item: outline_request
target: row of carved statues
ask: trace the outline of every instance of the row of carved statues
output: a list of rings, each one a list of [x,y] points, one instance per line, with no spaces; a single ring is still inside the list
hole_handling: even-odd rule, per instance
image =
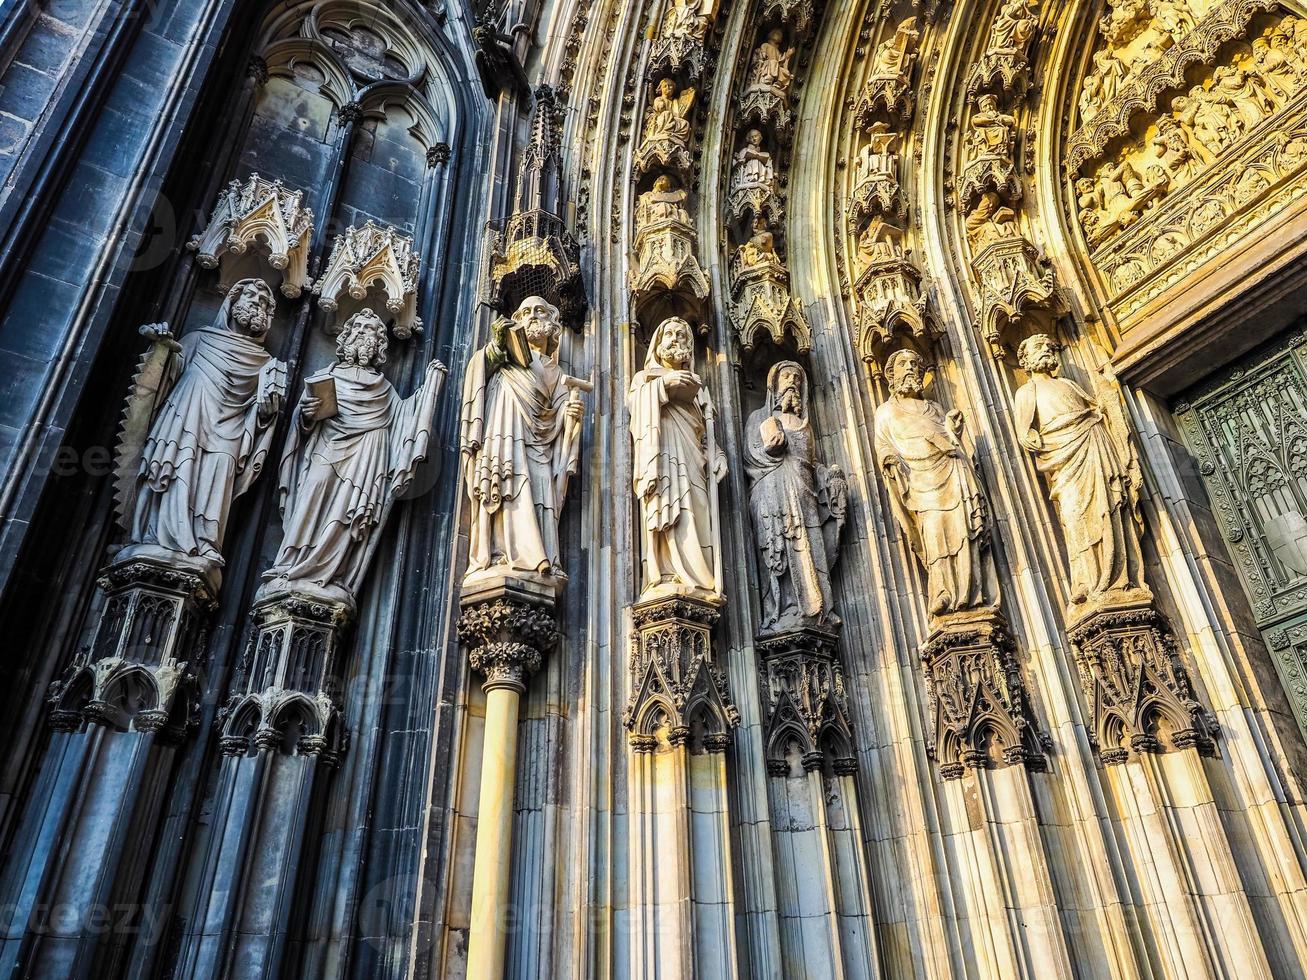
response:
[[[195,572],[216,592],[224,563],[222,553],[232,502],[248,490],[263,470],[285,398],[286,365],[269,354],[265,346],[275,306],[273,292],[262,279],[244,279],[230,288],[212,325],[191,330],[177,342],[163,323],[142,328],[154,343],[134,381],[118,450],[121,514],[128,541],[114,561],[146,560]],[[278,499],[283,518],[283,539],[272,566],[264,572],[260,598],[292,592],[351,607],[375,545],[375,536],[396,496],[404,491],[428,450],[433,416],[445,369],[432,360],[418,389],[404,400],[380,371],[388,353],[388,327],[370,308],[353,314],[338,334],[334,364],[308,379],[295,407],[278,470]]]

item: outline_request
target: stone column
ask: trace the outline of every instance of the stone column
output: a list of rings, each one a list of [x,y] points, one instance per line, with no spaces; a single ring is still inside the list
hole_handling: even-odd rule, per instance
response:
[[[352,617],[348,606],[284,592],[256,603],[252,611],[253,629],[230,697],[219,717],[221,761],[218,787],[213,800],[213,832],[205,862],[205,886],[188,915],[179,950],[177,976],[187,978],[269,975],[280,971],[301,858],[314,837],[310,830],[320,815],[315,802],[349,742],[338,709],[343,635]]]
[[[80,653],[50,692],[52,738],[24,824],[25,848],[36,860],[12,866],[0,892],[10,928],[0,948],[0,967],[6,973],[45,976],[112,975],[125,951],[101,925],[116,906],[140,909],[142,922],[160,920],[164,910],[141,908],[139,894],[152,850],[140,845],[155,840],[176,758],[176,746],[195,726],[200,705],[193,663],[203,646],[204,622],[213,605],[212,591],[202,576],[141,558],[110,566],[98,581],[104,597],[92,644]],[[59,915],[43,923],[53,909]]]
[[[529,675],[539,668],[544,655],[557,643],[558,631],[554,615],[555,593],[553,587],[518,579],[505,578],[464,588],[458,630],[460,639],[468,646],[471,667],[486,676],[483,686],[487,700],[475,853],[467,971],[468,980],[497,980],[504,975],[508,931],[514,797],[516,782],[517,732],[520,702]]]

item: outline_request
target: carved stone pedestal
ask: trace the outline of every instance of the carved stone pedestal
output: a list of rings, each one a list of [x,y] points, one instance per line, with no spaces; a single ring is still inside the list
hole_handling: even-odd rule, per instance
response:
[[[1162,752],[1172,749],[1196,748],[1203,755],[1215,754],[1216,723],[1195,696],[1179,656],[1177,645],[1164,619],[1147,600],[1101,604],[1068,629],[1093,719],[1093,737],[1104,765],[1121,764],[1134,752]]]
[[[350,612],[344,603],[331,603],[289,593],[268,598],[255,606],[253,614],[256,630],[249,643],[240,674],[239,692],[233,694],[223,712],[222,751],[228,755],[243,755],[252,750],[318,756],[328,765],[336,765],[347,741],[337,706],[340,683],[339,651],[343,632],[349,623]]]
[[[960,777],[966,769],[1022,764],[1034,772],[1046,769],[1047,738],[1038,731],[1015,654],[1015,644],[1001,615],[992,610],[976,610],[939,618],[921,652],[927,680],[929,711],[933,715],[935,732],[933,751],[941,775],[946,779]]]
[[[544,655],[556,644],[559,635],[554,616],[555,591],[553,584],[484,575],[479,583],[471,586],[465,581],[458,634],[468,649],[472,668],[485,675],[486,709],[467,967],[467,977],[504,977],[509,902],[519,706],[528,675],[538,669]]]
[[[117,731],[153,732],[171,743],[179,740],[197,723],[198,687],[191,665],[203,634],[203,620],[214,603],[210,587],[200,574],[145,560],[132,560],[108,567],[98,582],[106,597],[92,647],[82,652],[50,691],[50,723],[57,731],[76,731],[85,723],[99,724]]]
[[[635,631],[630,665],[632,694],[622,718],[635,752],[654,752],[661,736],[674,747],[687,743],[695,726],[701,726],[703,746],[710,751],[723,751],[733,742],[733,729],[739,725],[739,714],[729,695],[726,674],[715,661],[710,634],[720,615],[720,601],[686,597],[671,597],[643,600],[634,607]]]
[[[806,628],[756,639],[764,704],[767,768],[772,776],[789,775],[788,746],[798,744],[805,771],[830,769],[836,775],[852,774],[858,769],[853,733],[849,718],[843,670],[838,655],[838,634],[815,628]]]

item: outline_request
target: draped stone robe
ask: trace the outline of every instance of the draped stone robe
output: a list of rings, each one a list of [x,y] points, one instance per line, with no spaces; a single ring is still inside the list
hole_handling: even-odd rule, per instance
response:
[[[472,504],[468,578],[497,567],[510,572],[548,575],[562,573],[558,528],[569,477],[577,472],[579,460],[579,440],[566,437],[565,405],[568,395],[563,373],[555,359],[533,350],[532,364],[525,369],[507,360],[507,355],[492,343],[472,356],[464,384],[461,439],[467,485]]]
[[[1036,373],[1015,395],[1015,414],[1021,438],[1028,443],[1027,432],[1038,433],[1038,448],[1033,451],[1038,470],[1045,475],[1063,529],[1070,558],[1072,594],[1075,601],[1144,587],[1137,521],[1137,487],[1128,456],[1114,440],[1105,417],[1095,401],[1073,380]]]
[[[938,403],[927,399],[892,396],[875,411],[875,451],[886,481],[891,504],[913,551],[927,570],[927,602],[933,615],[998,605],[998,583],[988,550],[987,503],[966,450],[950,430],[944,410]],[[887,466],[893,456],[902,462]]]
[[[721,469],[720,452],[707,439],[706,421],[713,411],[706,387],[701,387],[692,401],[672,399],[664,383],[667,370],[653,359],[634,377],[628,399],[634,445],[633,490],[642,507],[643,565],[643,594],[647,594],[663,585],[670,592],[719,594],[716,565],[719,543],[714,519],[713,470]]]
[[[746,467],[751,484],[750,505],[763,561],[772,583],[763,596],[763,631],[834,622],[830,570],[835,560],[838,525],[833,521],[828,498],[822,492],[828,483],[825,468],[817,461],[814,432],[806,417],[763,407],[750,416],[747,426]],[[769,450],[763,442],[764,426],[780,427],[785,443]]]
[[[375,368],[338,363],[332,368],[338,408],[337,415],[311,424],[306,431],[298,413],[281,461],[279,486],[284,535],[274,565],[262,576],[278,590],[298,590],[351,604],[365,573],[374,534],[386,516],[392,499],[406,488],[418,463],[426,458],[440,382],[439,364],[430,364],[423,385],[408,399],[401,398],[387,379]]]
[[[118,557],[159,551],[197,559],[200,564],[216,570],[224,565],[221,553],[231,501],[246,491],[260,473],[271,443],[272,429],[258,419],[259,374],[272,359],[261,343],[224,325],[194,329],[180,340],[182,351],[170,367],[181,374],[156,415],[144,445],[131,521],[131,543]],[[217,322],[225,323],[225,312]]]

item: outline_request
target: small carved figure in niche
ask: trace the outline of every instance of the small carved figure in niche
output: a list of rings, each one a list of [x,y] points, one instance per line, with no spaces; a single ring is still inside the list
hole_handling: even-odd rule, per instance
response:
[[[763,593],[762,635],[808,626],[838,626],[829,576],[838,556],[838,545],[847,506],[847,484],[839,467],[824,467],[817,455],[816,436],[808,417],[808,378],[797,362],[783,360],[768,373],[766,405],[751,414],[747,424],[746,465],[751,484],[750,505],[758,545],[769,586]]]
[[[1092,76],[1098,80],[1098,96],[1104,104],[1114,99],[1127,74],[1127,67],[1112,49],[1104,49],[1095,53],[1092,59],[1093,65]]]
[[[1192,87],[1187,100],[1179,111],[1178,117],[1182,124],[1189,120],[1196,142],[1214,155],[1239,138],[1239,123],[1232,108],[1224,102],[1215,100],[1200,84]]]
[[[1094,243],[1107,230],[1104,225],[1106,217],[1102,189],[1101,185],[1090,177],[1080,177],[1076,182],[1077,203],[1079,210],[1079,217],[1087,237]]]
[[[971,119],[971,129],[967,139],[967,147],[972,156],[998,156],[1010,161],[1013,155],[1015,116],[1000,111],[997,96],[986,94],[980,97],[976,110]]]
[[[1239,131],[1245,132],[1255,127],[1262,118],[1274,112],[1275,106],[1273,101],[1265,91],[1261,79],[1233,66],[1217,67],[1213,75],[1210,98],[1229,107],[1238,123]]]
[[[1274,44],[1275,34],[1256,38],[1251,45],[1252,61],[1255,68],[1255,73],[1264,83],[1276,106],[1284,104],[1295,91],[1297,79],[1294,66],[1284,50]]]
[[[1151,142],[1162,166],[1170,176],[1173,187],[1178,187],[1192,180],[1202,168],[1202,163],[1195,155],[1179,123],[1170,116],[1162,115],[1157,122],[1157,130]]]
[[[677,36],[701,40],[706,32],[707,18],[702,14],[699,0],[672,0],[662,22],[661,36],[666,37]]]
[[[733,190],[740,190],[754,188],[771,188],[775,177],[771,154],[762,147],[763,137],[758,129],[750,129],[745,136],[745,145],[734,155]]]
[[[903,253],[902,244],[904,233],[899,227],[887,221],[880,215],[875,215],[860,234],[858,245],[859,255],[866,266],[892,261],[901,257]]]
[[[775,250],[774,236],[762,216],[754,218],[751,237],[739,248],[739,259],[742,269],[757,269],[766,267],[781,271],[783,267],[780,259]]]
[[[794,52],[793,47],[783,50],[781,46],[785,37],[780,29],[772,29],[766,38],[754,52],[748,84],[747,91],[766,91],[784,100],[793,75],[789,66]]]
[[[352,607],[371,557],[377,533],[394,498],[406,490],[419,463],[426,458],[436,404],[446,368],[436,360],[429,362],[422,385],[407,399],[401,398],[380,370],[387,355],[387,326],[370,308],[352,315],[339,333],[335,364],[325,373],[308,379],[280,463],[279,498],[285,532],[274,563],[264,574],[260,597],[283,592],[303,593],[329,602],[342,602]],[[324,400],[323,391],[330,392],[332,404]]]
[[[1048,481],[1050,497],[1056,506],[1070,558],[1072,602],[1078,605],[1110,595],[1146,589],[1139,539],[1143,526],[1138,504],[1141,476],[1115,380],[1107,376],[1093,397],[1073,381],[1059,376],[1060,366],[1055,342],[1044,334],[1027,338],[1019,347],[1019,362],[1030,378],[1015,394],[1014,412],[1018,436]]]
[[[704,381],[693,370],[694,341],[690,325],[679,316],[665,319],[654,332],[643,369],[633,378],[627,398],[633,447],[633,490],[642,510],[642,599],[674,594],[713,599],[720,597],[720,545],[715,484],[726,475],[726,458],[716,443],[713,407]]]
[[[854,195],[858,197],[859,191],[871,183],[887,190],[883,192],[870,188],[871,196],[881,196],[887,192],[891,197],[898,184],[898,155],[895,151],[901,134],[891,131],[886,123],[879,121],[871,126],[868,132],[870,140],[860,149],[855,165]]]
[[[1173,43],[1179,40],[1195,26],[1195,20],[1186,0],[1151,0],[1153,23]]]
[[[1118,211],[1127,206],[1132,198],[1144,189],[1144,182],[1130,162],[1128,148],[1123,147],[1117,156],[1117,160],[1105,163],[1099,171],[1099,178],[1104,204],[1104,210],[1110,213]]]
[[[1038,22],[1038,8],[1034,0],[1006,0],[996,17],[991,30],[987,53],[995,53],[1024,55],[1027,47],[1037,30]]]
[[[995,191],[986,191],[980,197],[975,205],[968,214],[965,221],[966,231],[973,248],[979,250],[997,241],[1020,237],[1020,233],[1017,228],[1015,211],[1004,203]]]
[[[916,17],[909,17],[900,23],[893,36],[881,42],[876,51],[869,81],[888,80],[906,83],[911,70],[913,51],[920,32],[915,29]]]
[[[1202,92],[1201,86],[1197,86],[1187,95],[1176,96],[1172,103],[1173,116],[1184,135],[1186,143],[1191,151],[1205,165],[1211,162],[1214,158],[1215,145],[1209,145],[1200,135],[1198,129],[1198,119],[1202,108],[1202,101],[1198,94]]]
[[[1295,66],[1298,79],[1307,78],[1307,19],[1287,16],[1271,31],[1271,46],[1283,52],[1289,64]]]
[[[874,419],[875,451],[893,511],[913,551],[927,571],[927,606],[932,617],[979,608],[996,608],[999,600],[998,582],[991,553],[987,502],[968,447],[964,442],[965,422],[958,410],[946,411],[940,404],[924,397],[924,363],[915,351],[904,349],[891,354],[884,371],[891,395],[876,411]]]
[[[557,308],[540,297],[529,297],[520,304],[510,323],[505,317],[496,322],[490,343],[472,356],[464,382],[460,434],[465,483],[471,509],[469,560],[464,584],[499,575],[558,583],[564,576],[557,530],[570,478],[578,470],[580,429],[584,413],[579,386],[558,365],[558,344],[562,331]],[[525,340],[526,350],[509,335],[514,329]]]
[[[668,142],[687,148],[691,129],[688,119],[689,110],[695,98],[695,90],[690,86],[678,94],[677,84],[671,79],[665,78],[659,82],[656,95],[651,106],[644,136],[645,143]]]
[[[224,562],[221,553],[232,500],[246,492],[262,470],[272,437],[272,426],[284,398],[285,364],[269,355],[263,344],[272,322],[276,299],[265,282],[250,277],[231,286],[211,327],[190,330],[179,342],[173,341],[166,325],[155,325],[142,331],[158,343],[155,365],[144,364],[133,385],[116,461],[120,484],[129,485],[135,471],[134,491],[124,492],[122,523],[130,538],[114,559],[148,558],[199,572],[216,591]]]
[[[1087,120],[1096,114],[1101,103],[1106,100],[1102,93],[1102,80],[1096,73],[1091,72],[1082,80],[1082,88],[1078,104],[1079,116],[1082,121]]]
[[[685,205],[687,194],[685,190],[674,186],[674,180],[668,175],[664,174],[656,178],[652,189],[640,195],[637,200],[636,213],[636,228],[662,221],[676,221],[689,225],[690,217]]]

